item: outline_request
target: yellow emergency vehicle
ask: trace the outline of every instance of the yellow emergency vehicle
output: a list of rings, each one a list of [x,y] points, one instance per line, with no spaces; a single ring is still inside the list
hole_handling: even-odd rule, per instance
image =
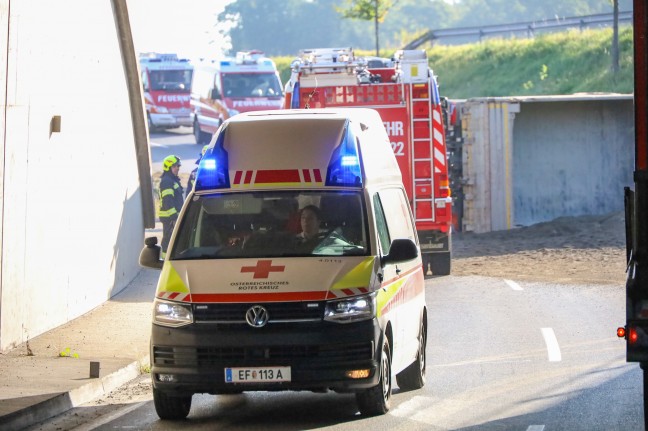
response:
[[[244,113],[223,122],[200,162],[195,185],[181,212],[164,262],[155,238],[147,238],[139,260],[142,266],[162,268],[154,303],[151,343],[151,371],[155,409],[161,419],[181,419],[189,415],[193,393],[217,394],[256,391],[297,390],[355,392],[360,413],[367,415],[383,414],[389,410],[394,376],[400,389],[417,389],[425,384],[427,318],[420,247],[401,175],[380,115],[372,109],[356,108],[349,109],[281,110]],[[305,207],[317,213],[316,241],[304,242]]]

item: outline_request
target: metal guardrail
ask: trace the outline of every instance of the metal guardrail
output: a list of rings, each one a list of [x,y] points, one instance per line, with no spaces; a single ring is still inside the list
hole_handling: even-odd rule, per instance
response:
[[[484,36],[501,35],[507,35],[519,33],[525,33],[527,37],[533,37],[536,31],[540,31],[560,29],[565,29],[577,27],[583,29],[592,26],[609,26],[613,25],[614,19],[614,13],[582,16],[558,18],[550,20],[533,21],[508,24],[473,27],[443,29],[431,30],[404,46],[402,49],[415,49],[424,43],[430,41],[447,38],[470,37],[478,38],[479,42]],[[618,12],[618,23],[631,23],[633,15],[631,11]]]

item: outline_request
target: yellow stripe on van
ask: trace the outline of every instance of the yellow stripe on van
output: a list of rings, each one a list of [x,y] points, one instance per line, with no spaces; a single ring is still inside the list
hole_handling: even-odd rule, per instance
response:
[[[189,290],[178,273],[170,262],[166,261],[163,266],[160,276],[158,287],[158,293],[165,292],[170,292],[189,293]]]
[[[369,285],[373,271],[375,257],[368,257],[355,267],[348,272],[339,280],[332,285],[331,290],[336,290],[352,288],[369,287]]]
[[[404,277],[387,286],[387,289],[380,289],[378,293],[377,300],[377,317],[380,317],[382,315],[382,311],[389,302],[399,291],[403,285],[409,277]]]

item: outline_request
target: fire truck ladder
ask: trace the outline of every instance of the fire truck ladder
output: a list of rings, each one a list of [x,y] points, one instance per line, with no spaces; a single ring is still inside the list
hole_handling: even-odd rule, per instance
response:
[[[410,156],[413,163],[412,173],[413,179],[413,185],[412,189],[414,214],[416,221],[434,221],[434,174],[434,150],[433,108],[431,90],[431,83],[427,81],[428,90],[422,93],[428,97],[415,97],[414,84],[409,84],[409,96],[411,113],[410,118],[410,128],[412,139],[412,144],[410,150]]]

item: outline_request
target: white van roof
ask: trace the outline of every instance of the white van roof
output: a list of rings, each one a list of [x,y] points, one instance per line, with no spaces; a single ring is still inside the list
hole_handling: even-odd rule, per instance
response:
[[[401,184],[402,178],[381,118],[375,110],[363,108],[342,109],[282,110],[248,112],[234,116],[225,122],[210,145],[200,166],[196,186],[196,192],[227,188],[235,189],[292,188],[350,187],[356,188],[388,183]],[[218,176],[209,166],[219,166],[222,170]],[[214,183],[215,174],[220,179]],[[228,173],[223,172],[226,163]]]

